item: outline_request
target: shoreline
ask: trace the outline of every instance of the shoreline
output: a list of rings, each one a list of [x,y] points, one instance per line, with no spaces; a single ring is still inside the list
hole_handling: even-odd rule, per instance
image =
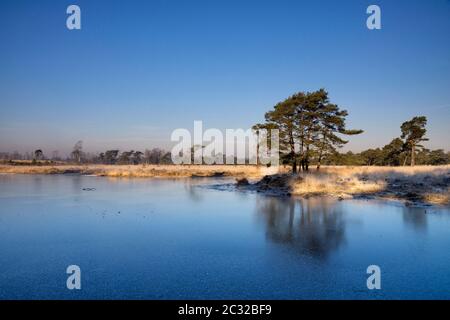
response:
[[[340,167],[330,167],[321,172],[295,174],[297,175],[282,174],[267,176],[255,183],[251,183],[244,179],[238,180],[236,184],[237,188],[246,189],[281,196],[299,196],[305,198],[316,196],[329,196],[339,200],[354,199],[376,199],[400,201],[406,206],[450,206],[450,166],[410,168],[391,168],[383,167],[377,168],[369,167]]]
[[[329,196],[339,200],[354,199],[370,200],[374,199],[399,201],[406,206],[450,206],[450,165],[438,166],[394,167],[324,167],[318,172],[314,170],[310,172],[295,174],[288,173],[289,168],[279,167],[278,169],[252,165],[42,165],[30,166],[0,165],[0,174],[42,174],[79,175],[118,178],[159,178],[163,179],[186,178],[224,178],[235,179],[235,183],[223,184],[228,186],[232,185],[236,191],[252,191],[271,196],[290,196],[307,198],[317,196]]]
[[[276,170],[262,166],[258,167],[254,165],[105,165],[90,164],[86,165],[0,165],[0,173],[19,174],[71,174],[90,175],[110,177],[149,178],[193,178],[216,177],[225,177],[238,178],[247,177],[255,179],[268,175],[285,171],[287,170]]]

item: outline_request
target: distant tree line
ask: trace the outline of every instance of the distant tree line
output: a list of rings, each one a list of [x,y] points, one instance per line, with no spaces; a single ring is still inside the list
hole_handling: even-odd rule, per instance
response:
[[[332,153],[327,156],[323,163],[337,165],[358,165],[379,166],[426,165],[441,165],[450,163],[450,152],[446,152],[442,149],[432,150],[426,148],[419,143],[429,140],[425,137],[427,120],[425,116],[419,116],[405,122],[401,126],[401,136],[393,139],[390,143],[380,148],[371,149],[365,150],[359,153],[354,153],[350,151],[346,153]]]
[[[172,164],[171,153],[159,148],[154,148],[152,149],[147,149],[143,152],[133,150],[120,152],[119,150],[108,150],[99,154],[95,160],[99,163],[108,164],[130,164],[134,165],[141,164]]]
[[[75,145],[69,157],[65,158],[61,158],[58,151],[53,151],[50,157],[47,157],[44,153],[42,149],[37,149],[33,152],[29,152],[22,154],[16,151],[11,153],[5,152],[0,152],[0,160],[12,161],[15,160],[26,160],[31,161],[32,164],[46,163],[65,162],[82,164],[82,163],[86,164],[90,163],[95,164],[124,164],[128,165],[147,164],[172,164],[171,153],[159,148],[147,149],[144,152],[131,150],[129,151],[121,151],[117,149],[104,151],[98,154],[87,153],[83,151],[82,141],[78,141]]]
[[[328,155],[323,162],[326,165],[352,165],[356,166],[360,165],[375,166],[401,166],[407,164],[408,156],[400,146],[399,139],[397,138],[390,143],[382,148],[370,149],[357,153],[350,151],[343,153],[336,153]],[[431,150],[425,148],[416,153],[416,165],[441,165],[450,164],[450,152],[445,152],[443,149]]]

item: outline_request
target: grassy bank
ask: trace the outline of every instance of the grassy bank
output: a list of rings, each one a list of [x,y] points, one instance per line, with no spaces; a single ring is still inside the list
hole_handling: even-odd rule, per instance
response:
[[[306,195],[331,195],[343,198],[349,198],[357,196],[371,196],[384,198],[399,199],[406,201],[406,204],[423,203],[449,205],[450,197],[450,165],[444,166],[389,167],[326,167],[319,172],[315,172],[311,174],[301,174],[294,178],[290,181],[292,194],[305,196]]]
[[[199,177],[215,177],[224,176],[240,178],[241,177],[258,178],[267,175],[277,173],[274,169],[267,168],[263,166],[259,167],[251,165],[43,165],[31,166],[0,165],[0,173],[21,174],[76,174],[93,175],[113,177],[157,177],[162,178],[166,177],[170,178]]]
[[[282,196],[290,195],[306,197],[317,196],[329,196],[341,199],[362,198],[371,198],[401,200],[407,205],[421,205],[425,204],[450,206],[450,165],[442,166],[394,167],[367,167],[363,166],[353,167],[324,167],[319,171],[314,170],[306,173],[302,172],[296,175],[288,174],[279,174],[266,176],[255,183],[249,183],[247,179],[240,179],[235,186],[239,189],[246,189],[253,190],[267,194]]]

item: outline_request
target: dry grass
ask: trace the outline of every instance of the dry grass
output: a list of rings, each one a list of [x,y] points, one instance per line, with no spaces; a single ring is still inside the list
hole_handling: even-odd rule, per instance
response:
[[[306,174],[300,174],[298,178],[293,180],[292,185],[292,193],[299,195],[315,195],[322,194],[333,195],[345,198],[355,195],[365,195],[370,194],[384,197],[436,204],[449,205],[450,195],[450,165],[445,166],[388,167],[324,167],[318,172],[314,172]]]
[[[35,166],[22,166],[0,165],[0,173],[23,174],[68,174],[72,173],[113,177],[157,177],[162,178],[167,177],[174,178],[193,177],[198,176],[198,177],[221,176],[258,178],[267,175],[279,172],[272,168],[268,168],[263,166],[259,167],[251,165],[83,165],[79,166],[75,165],[59,165],[49,166],[45,165]]]
[[[382,167],[376,166],[329,166],[321,167],[320,172],[331,174],[337,174],[341,176],[366,176],[372,179],[381,178],[381,179],[390,178],[404,178],[411,177],[422,178],[428,176],[442,176],[450,174],[450,165],[443,165],[441,166],[418,166],[412,167],[408,166],[400,167],[390,167],[386,166]]]
[[[441,193],[425,193],[424,196],[425,201],[429,203],[436,204],[450,204],[450,188],[447,188],[447,192]]]
[[[315,174],[302,174],[300,179],[294,180],[293,187],[293,194],[303,195],[308,194],[320,194],[339,195],[372,193],[382,191],[386,186],[386,182],[381,180],[373,181],[363,181],[354,176],[349,175],[343,176],[335,174],[317,173]]]

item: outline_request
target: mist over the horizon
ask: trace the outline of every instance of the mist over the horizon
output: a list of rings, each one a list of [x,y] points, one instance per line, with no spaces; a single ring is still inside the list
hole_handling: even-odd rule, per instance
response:
[[[39,130],[33,135],[22,141],[14,141],[15,132],[11,130],[11,140],[7,139],[8,135],[2,135],[0,142],[0,152],[8,152],[31,153],[37,149],[42,149],[46,155],[50,156],[52,152],[58,151],[60,156],[64,157],[69,156],[76,142],[81,140],[83,143],[83,150],[88,153],[97,154],[109,150],[117,149],[122,151],[133,150],[142,150],[156,148],[170,150],[175,143],[170,141],[170,136],[172,129],[167,128],[135,127],[132,126],[123,133],[117,133],[99,134],[99,136],[88,136],[74,133],[70,134],[64,129],[56,129],[43,128]],[[400,136],[400,129],[393,128],[391,137],[379,138],[377,129],[369,130],[367,128],[363,134],[355,136],[349,137],[349,143],[339,150],[343,152],[351,151],[358,152],[371,148],[379,148],[389,143],[392,139]],[[429,119],[429,128],[427,136],[431,140],[423,143],[426,148],[433,149],[443,149],[447,152],[450,151],[450,141],[445,138],[446,131],[442,133],[442,137],[439,136],[440,132],[434,132],[432,124]],[[190,123],[183,127],[193,132],[193,124]],[[240,129],[231,127],[228,129]],[[223,128],[223,133],[227,128]],[[241,128],[245,130],[249,128]]]

